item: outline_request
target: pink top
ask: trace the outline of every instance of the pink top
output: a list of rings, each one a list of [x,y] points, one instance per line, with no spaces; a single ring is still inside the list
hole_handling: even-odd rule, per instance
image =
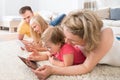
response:
[[[65,61],[63,59],[63,55],[68,54],[73,54],[74,58],[73,65],[79,64],[83,63],[86,58],[78,47],[73,47],[72,45],[68,44],[64,44],[61,48],[59,53],[58,53],[54,55],[58,60],[63,61]]]

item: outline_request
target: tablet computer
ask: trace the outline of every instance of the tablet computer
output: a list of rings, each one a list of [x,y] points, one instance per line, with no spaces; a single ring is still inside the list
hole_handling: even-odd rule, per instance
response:
[[[18,56],[29,68],[34,69],[34,70],[38,68],[37,63],[34,61],[32,61],[20,56]]]

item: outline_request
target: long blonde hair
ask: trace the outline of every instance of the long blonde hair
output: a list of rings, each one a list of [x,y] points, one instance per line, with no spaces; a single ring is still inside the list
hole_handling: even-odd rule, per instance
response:
[[[102,29],[103,24],[101,20],[93,11],[87,10],[81,10],[77,11],[69,13],[68,17],[67,15],[62,24],[63,25],[68,28],[68,31],[75,35],[79,36],[81,38],[85,41],[85,51],[89,52],[95,48],[96,48],[99,43],[100,39],[101,27]]]
[[[36,16],[35,14],[34,18],[33,16],[30,22],[30,24],[36,23],[35,24],[39,25],[40,28],[42,32],[41,34],[39,34],[35,31],[34,30],[31,26],[31,35],[33,39],[34,42],[36,43],[40,43],[41,45],[41,36],[44,31],[46,31],[44,30],[48,28],[48,24],[41,16],[37,14]]]

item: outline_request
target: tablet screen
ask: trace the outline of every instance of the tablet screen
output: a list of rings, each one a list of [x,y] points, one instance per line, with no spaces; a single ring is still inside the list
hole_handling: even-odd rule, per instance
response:
[[[38,68],[37,63],[35,61],[31,61],[25,58],[24,57],[18,56],[26,65],[32,69],[34,69],[34,70]]]

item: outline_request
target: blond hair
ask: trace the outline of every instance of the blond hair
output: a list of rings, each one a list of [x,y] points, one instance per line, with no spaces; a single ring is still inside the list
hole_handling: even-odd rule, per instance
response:
[[[46,29],[44,33],[43,33],[41,38],[42,42],[46,43],[47,42],[49,41],[53,43],[54,44],[58,44],[59,43],[64,44],[65,42],[64,37],[65,39],[64,33],[57,27],[59,26],[55,27],[50,27]]]
[[[85,50],[88,52],[92,51],[95,47],[96,48],[100,40],[100,33],[102,32],[100,32],[103,25],[102,21],[101,20],[93,11],[87,10],[83,10],[79,11],[81,10],[73,12],[72,12],[66,17],[62,23],[62,25],[63,25],[68,28],[68,31],[75,35],[79,36],[81,38],[86,42],[85,46]]]
[[[40,28],[42,32],[41,34],[39,34],[35,31],[34,30],[31,26],[31,30],[30,28],[31,31],[31,35],[33,39],[34,42],[42,44],[41,43],[41,36],[44,31],[46,31],[44,30],[48,28],[48,24],[40,15],[36,15],[34,16],[33,16],[30,22],[30,24],[36,23],[35,24],[39,25]]]

